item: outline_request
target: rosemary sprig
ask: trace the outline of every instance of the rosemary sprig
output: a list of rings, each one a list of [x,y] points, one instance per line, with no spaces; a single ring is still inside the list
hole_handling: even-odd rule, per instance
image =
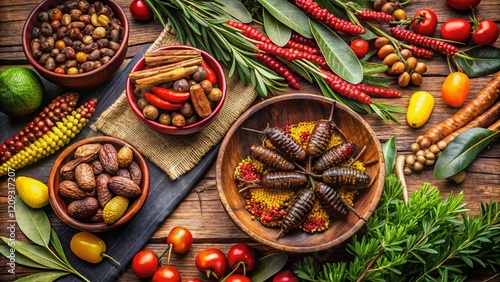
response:
[[[463,193],[451,194],[441,201],[439,189],[425,182],[422,187],[414,191],[406,205],[402,200],[401,183],[393,173],[386,178],[385,189],[379,205],[362,230],[352,238],[346,250],[355,257],[351,262],[326,263],[317,268],[312,258],[307,258],[294,265],[296,274],[302,279],[308,281],[438,281],[447,276],[446,281],[463,281],[466,277],[465,268],[478,266],[488,267],[497,272],[500,264],[500,214],[499,203],[490,201],[486,204],[482,204],[480,214],[476,216],[468,215],[467,211]]]

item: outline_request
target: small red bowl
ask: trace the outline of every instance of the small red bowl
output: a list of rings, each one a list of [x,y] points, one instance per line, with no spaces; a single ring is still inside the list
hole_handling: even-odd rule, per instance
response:
[[[31,34],[33,27],[40,26],[41,22],[37,18],[40,12],[48,11],[67,1],[55,0],[44,0],[37,5],[30,13],[23,27],[22,34],[22,46],[26,57],[35,70],[43,77],[49,81],[62,87],[80,89],[93,87],[108,81],[117,71],[121,66],[127,54],[129,34],[129,22],[126,14],[119,4],[112,0],[99,0],[104,4],[109,6],[113,11],[122,24],[124,31],[121,46],[110,60],[100,68],[84,73],[72,75],[56,73],[47,69],[32,56],[31,47]],[[92,3],[95,1],[91,0],[88,2]]]
[[[136,116],[144,123],[154,130],[164,134],[175,135],[185,135],[194,133],[200,131],[213,121],[215,117],[220,111],[225,101],[227,88],[225,75],[221,66],[218,61],[205,51],[199,49],[194,47],[183,45],[173,45],[171,46],[162,47],[156,50],[182,49],[193,50],[197,50],[201,52],[203,59],[212,69],[216,75],[218,86],[222,93],[222,97],[221,99],[208,117],[202,119],[195,123],[181,127],[177,127],[168,125],[164,125],[158,122],[146,119],[137,104],[137,97],[134,93],[134,89],[133,84],[129,78],[127,79],[126,86],[126,95],[129,105]],[[131,72],[137,71],[143,69],[145,66],[145,59],[143,57],[132,67]]]

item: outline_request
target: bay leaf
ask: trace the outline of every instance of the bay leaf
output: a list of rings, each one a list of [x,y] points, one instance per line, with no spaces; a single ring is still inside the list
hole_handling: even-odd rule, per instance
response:
[[[388,66],[384,64],[371,62],[366,61],[360,61],[363,71],[364,76],[369,75],[383,73],[388,69]],[[389,78],[391,82],[393,79],[393,78]]]
[[[50,243],[56,251],[60,258],[68,265],[70,265],[69,261],[68,261],[61,243],[59,238],[56,232],[52,229],[51,230]]]
[[[42,269],[47,269],[49,268],[41,264],[37,263],[29,258],[17,252],[13,254],[15,261],[16,266],[17,264],[30,267]],[[4,244],[0,244],[0,253],[8,260],[9,260],[9,256],[11,256],[11,249],[9,245]]]
[[[280,271],[285,265],[288,258],[288,255],[284,253],[272,253],[257,260],[255,265],[250,274],[249,277],[252,282],[264,282]]]
[[[466,58],[462,56],[455,56],[453,61],[451,60],[452,64],[457,68],[457,64],[463,71],[466,74],[471,78],[482,77],[496,72],[500,70],[500,48],[492,46],[476,46],[464,51],[464,53],[472,59]]]
[[[495,131],[484,128],[476,127],[465,131],[453,139],[441,153],[435,164],[434,171],[434,177],[437,179],[444,179],[454,175],[463,170],[473,162],[477,156],[494,138],[500,134],[500,132]]]
[[[51,282],[69,274],[68,272],[56,271],[45,271],[41,272],[25,276],[21,278],[15,280],[14,282]]]
[[[36,209],[32,208],[27,205],[21,200],[19,196],[16,196],[15,201],[15,210],[16,220],[17,224],[26,237],[32,241],[32,242],[41,246],[47,247],[49,243],[50,239],[50,235],[51,229],[50,222],[45,212],[41,209]]]
[[[382,145],[382,149],[385,161],[386,168],[385,169],[385,173],[386,171],[385,177],[387,177],[393,170],[395,164],[397,153],[396,141],[394,136],[393,136]]]
[[[240,1],[232,0],[225,0],[220,2],[223,10],[227,12],[230,15],[241,22],[246,23],[250,23],[252,20],[252,16],[246,8]]]
[[[267,35],[271,40],[275,44],[282,47],[288,42],[292,34],[292,30],[288,27],[279,21],[274,17],[266,10],[263,10],[263,21],[265,30]]]
[[[359,60],[347,43],[343,40],[333,31],[323,24],[311,19],[310,23],[311,31],[328,65],[334,73],[351,84],[357,84],[361,82],[363,78],[363,69]]]
[[[305,13],[293,4],[285,0],[257,0],[263,7],[279,21],[290,28],[303,36],[308,38],[312,38],[311,30],[310,30],[308,22],[309,18]]]

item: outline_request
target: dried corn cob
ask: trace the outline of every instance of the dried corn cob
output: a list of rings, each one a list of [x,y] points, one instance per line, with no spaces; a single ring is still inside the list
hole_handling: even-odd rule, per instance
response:
[[[75,93],[68,93],[57,97],[46,107],[28,124],[11,138],[7,138],[0,146],[0,163],[4,163],[17,153],[48,132],[55,124],[57,122],[72,112],[78,101],[79,95]]]
[[[57,121],[53,127],[39,138],[14,155],[6,162],[0,166],[0,176],[7,174],[10,169],[19,169],[34,163],[41,159],[53,154],[65,145],[69,143],[71,139],[75,137],[88,122],[94,111],[97,100],[95,98],[88,101],[62,119],[61,121]]]

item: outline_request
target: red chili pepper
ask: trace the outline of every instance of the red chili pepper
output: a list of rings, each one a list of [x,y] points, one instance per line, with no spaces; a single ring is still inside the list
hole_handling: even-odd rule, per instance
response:
[[[217,82],[217,78],[214,72],[206,62],[205,60],[202,60],[202,66],[204,67],[206,74],[206,79],[210,81],[213,85],[214,84]]]
[[[169,102],[176,103],[180,103],[185,101],[190,98],[190,93],[188,92],[181,92],[166,88],[158,86],[152,86],[152,90],[154,94],[155,94],[161,98]]]
[[[146,93],[144,96],[147,101],[154,106],[161,109],[166,110],[171,110],[169,111],[176,110],[182,108],[182,104],[180,103],[172,103],[165,100],[154,94],[150,93]]]

